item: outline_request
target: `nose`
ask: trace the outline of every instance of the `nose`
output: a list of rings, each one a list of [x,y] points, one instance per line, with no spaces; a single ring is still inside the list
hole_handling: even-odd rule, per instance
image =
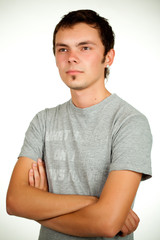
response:
[[[79,59],[76,53],[72,51],[70,51],[68,58],[68,63],[78,63],[79,61]]]

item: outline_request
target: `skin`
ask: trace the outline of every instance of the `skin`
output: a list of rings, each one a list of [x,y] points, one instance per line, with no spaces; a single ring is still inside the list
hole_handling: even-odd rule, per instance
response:
[[[100,39],[98,31],[84,23],[80,23],[71,28],[63,29],[59,30],[56,36],[55,46],[55,51],[56,63],[61,77],[63,81],[70,89],[73,103],[79,108],[83,108],[91,106],[100,102],[107,97],[110,96],[110,92],[105,88],[104,81],[104,70],[107,65],[111,66],[112,62],[113,62],[115,53],[113,49],[110,50],[105,57],[105,61],[103,61],[104,57],[104,47]]]
[[[45,226],[60,232],[72,235],[84,237],[91,237],[96,236],[113,237],[120,232],[124,236],[134,231],[137,227],[139,223],[139,217],[131,210],[131,206],[135,197],[141,178],[142,174],[130,171],[111,171],[99,199],[92,196],[68,195],[59,195],[48,192],[47,181],[44,166],[41,161],[38,161],[38,165],[31,159],[24,157],[20,157],[14,169],[9,186],[7,197],[7,210],[9,214],[33,219]],[[112,48],[105,57],[105,61],[103,61],[104,57],[104,47],[101,41],[97,30],[86,24],[81,23],[69,28],[59,30],[56,36],[56,52],[55,50],[56,63],[61,77],[63,81],[70,89],[73,104],[80,108],[84,108],[92,106],[100,102],[112,94],[105,88],[104,81],[104,70],[107,65],[111,66],[113,62],[115,53]]]
[[[28,174],[30,169],[33,168],[34,171],[37,167],[37,165],[35,161],[29,158],[25,157],[20,157],[17,162],[15,166],[13,171],[8,189],[6,202],[7,210],[8,214],[27,218],[35,220],[42,220],[51,218],[75,211],[83,207],[87,206],[96,202],[97,198],[90,196],[66,195],[54,194],[45,191],[41,191],[39,185],[35,187],[30,186],[28,179]],[[37,177],[35,174],[35,180]]]
[[[39,223],[45,226],[58,231],[68,234],[77,236],[84,236],[84,232],[83,234],[81,233],[78,234],[74,232],[74,228],[72,220],[72,214],[66,216],[47,220],[39,221]],[[36,164],[32,165],[32,167],[29,172],[29,182],[30,186],[37,188],[43,191],[48,191],[47,177],[46,175],[44,163],[39,159],[38,164]],[[130,209],[128,214],[123,225],[121,231],[116,235],[121,235],[119,236],[124,237],[129,234],[136,230],[138,226],[140,220],[136,214],[132,209]],[[68,220],[72,221],[70,222],[72,223],[69,222],[69,226],[67,226],[69,229],[70,230],[66,229],[59,227],[59,221],[61,225],[63,222],[67,223]],[[100,197],[103,198],[103,196]],[[72,213],[75,214],[77,213]],[[66,221],[65,219],[66,217]]]

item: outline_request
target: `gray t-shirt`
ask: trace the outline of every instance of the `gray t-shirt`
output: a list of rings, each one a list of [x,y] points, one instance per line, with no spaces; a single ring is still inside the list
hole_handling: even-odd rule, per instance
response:
[[[147,120],[145,116],[115,94],[113,94],[97,104],[87,108],[78,108],[73,104],[71,100],[63,104],[53,108],[44,110],[38,113],[31,122],[26,134],[23,146],[19,156],[25,156],[37,161],[38,158],[42,158],[45,162],[49,186],[49,191],[58,194],[69,194],[90,195],[99,197],[110,171],[115,170],[128,170],[143,173],[142,180],[148,179],[151,175],[151,162],[150,158],[152,141],[151,131]],[[39,240],[50,240],[54,239],[58,240],[77,239],[106,239],[101,237],[89,238],[82,238],[66,235],[49,229],[42,226],[41,228]],[[133,233],[123,238],[125,240],[133,240]],[[112,239],[122,239],[119,236]]]

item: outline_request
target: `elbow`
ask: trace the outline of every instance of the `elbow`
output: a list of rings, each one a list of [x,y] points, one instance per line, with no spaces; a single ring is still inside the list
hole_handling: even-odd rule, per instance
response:
[[[7,196],[6,203],[6,211],[9,215],[13,215],[13,211],[10,197]]]
[[[97,221],[100,223],[98,229],[99,227],[99,236],[107,238],[113,238],[119,233],[120,229],[119,224],[117,226],[117,222],[112,221],[111,218],[106,219],[106,217],[104,217],[99,220],[101,221]]]
[[[6,212],[10,215],[14,215],[14,209],[13,202],[14,202],[11,196],[7,195],[6,202]]]
[[[106,225],[105,229],[103,229],[102,237],[109,238],[113,238],[118,234],[118,230],[117,232],[114,227],[110,226],[111,227],[107,226]]]
[[[16,197],[12,196],[9,194],[7,194],[6,203],[6,212],[10,215],[14,215],[18,216],[17,207],[17,202]]]
[[[117,232],[114,227],[111,227],[107,229],[106,230],[104,233],[104,237],[109,238],[113,238],[118,234],[118,230]]]
[[[113,238],[120,232],[121,228],[121,224],[118,217],[117,216],[113,216],[113,214],[108,214],[107,211],[103,210],[105,209],[101,207],[97,204],[96,214],[94,216],[96,217],[92,217],[90,224],[91,223],[90,227],[91,226],[92,226],[93,236],[97,236],[107,238]]]

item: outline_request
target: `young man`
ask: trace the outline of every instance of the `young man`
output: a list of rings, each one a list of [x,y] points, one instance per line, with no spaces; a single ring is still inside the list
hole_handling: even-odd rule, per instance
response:
[[[11,214],[35,220],[42,225],[39,240],[64,239],[120,239],[122,235],[127,240],[133,239],[133,232],[138,226],[139,218],[131,209],[140,181],[149,178],[151,174],[150,154],[152,139],[150,129],[146,117],[116,95],[109,92],[105,87],[104,79],[109,73],[108,68],[114,61],[114,34],[107,20],[90,10],[79,10],[67,14],[56,27],[54,34],[53,47],[57,65],[61,78],[71,91],[71,100],[52,109],[46,109],[37,114],[32,121],[26,133],[25,141],[12,175],[7,196],[7,212]]]

